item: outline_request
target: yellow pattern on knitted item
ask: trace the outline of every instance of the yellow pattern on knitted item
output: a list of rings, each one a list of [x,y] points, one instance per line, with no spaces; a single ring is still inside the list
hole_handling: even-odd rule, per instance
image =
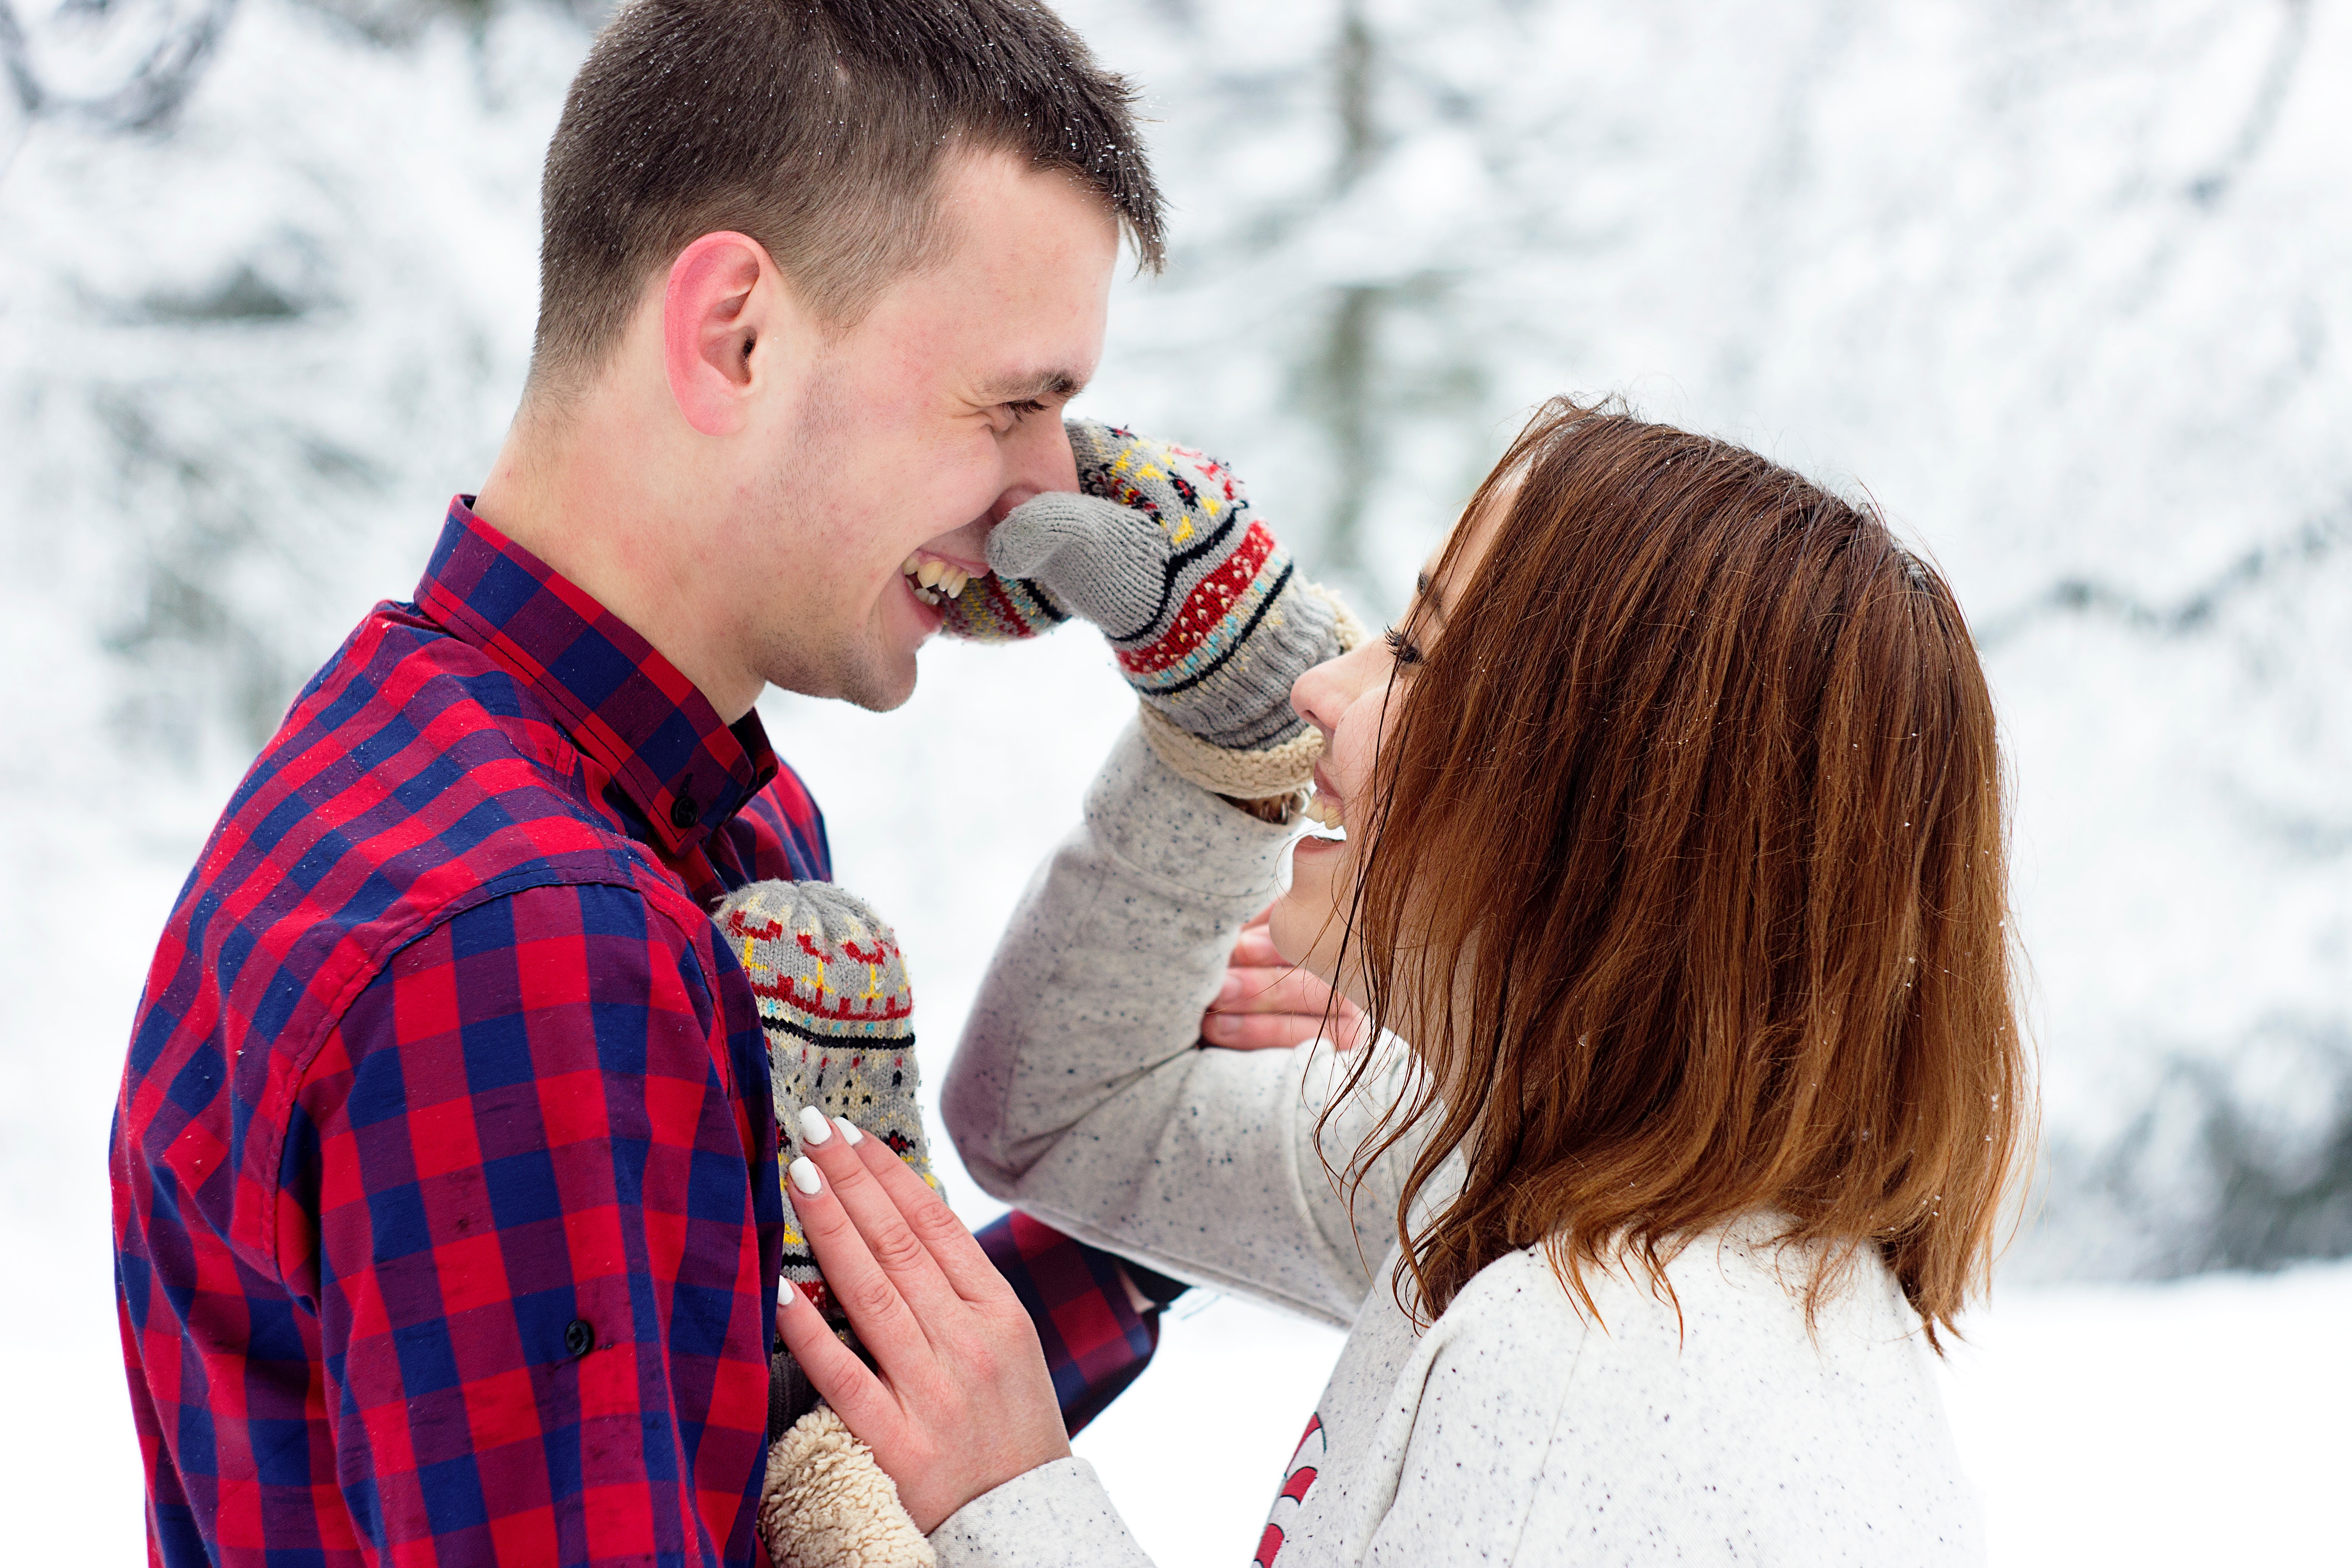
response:
[[[919,1084],[911,986],[894,931],[869,906],[831,883],[751,883],[730,895],[713,918],[740,952],[769,1046],[772,1089],[779,1135],[779,1183],[801,1150],[799,1112],[808,1105],[879,1139],[928,1182],[937,1187],[917,1099]],[[823,1305],[822,1276],[796,1228],[786,1239],[781,1271],[786,1283],[805,1287]],[[845,970],[842,987],[831,984],[836,971]]]
[[[758,1526],[776,1568],[936,1568],[937,1553],[905,1510],[894,1482],[831,1408],[820,1403],[772,1444],[758,1507]]]

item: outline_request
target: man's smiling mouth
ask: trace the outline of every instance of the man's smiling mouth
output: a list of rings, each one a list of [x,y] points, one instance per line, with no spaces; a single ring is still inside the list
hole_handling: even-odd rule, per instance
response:
[[[919,550],[908,556],[901,568],[902,574],[909,580],[915,597],[926,605],[937,605],[943,600],[958,599],[974,575],[984,575]]]

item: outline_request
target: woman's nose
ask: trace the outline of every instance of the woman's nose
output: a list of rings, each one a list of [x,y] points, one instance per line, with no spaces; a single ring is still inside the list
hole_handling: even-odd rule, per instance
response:
[[[1335,727],[1339,711],[1343,705],[1335,700],[1334,677],[1339,660],[1335,659],[1310,668],[1295,680],[1291,689],[1291,703],[1302,720],[1328,735]]]

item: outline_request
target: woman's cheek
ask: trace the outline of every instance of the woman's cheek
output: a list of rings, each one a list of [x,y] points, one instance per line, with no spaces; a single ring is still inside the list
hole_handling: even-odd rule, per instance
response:
[[[1345,924],[1352,908],[1367,838],[1361,824],[1374,767],[1388,692],[1376,688],[1359,696],[1342,714],[1331,738],[1325,771],[1345,802],[1349,843],[1311,847],[1322,841],[1308,839],[1293,851],[1291,884],[1271,911],[1268,933],[1281,957],[1331,983],[1338,973],[1343,954]]]
[[[1350,818],[1360,818],[1369,804],[1378,752],[1391,701],[1391,692],[1385,687],[1366,692],[1349,707],[1332,734],[1329,745],[1328,769],[1331,781],[1349,804]],[[1357,825],[1350,821],[1351,836]]]

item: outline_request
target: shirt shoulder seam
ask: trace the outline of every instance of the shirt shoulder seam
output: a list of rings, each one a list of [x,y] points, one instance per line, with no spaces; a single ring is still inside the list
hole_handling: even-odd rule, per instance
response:
[[[354,968],[332,999],[320,1010],[315,1029],[296,1052],[281,1082],[284,1087],[261,1111],[261,1132],[268,1142],[258,1168],[267,1180],[267,1255],[276,1279],[286,1280],[279,1222],[286,1139],[291,1107],[299,1097],[322,1047],[341,1024],[358,997],[384,974],[400,952],[459,916],[503,899],[543,888],[607,886],[635,894],[676,929],[675,918],[659,910],[642,877],[626,875],[627,858],[616,857],[616,869],[608,873],[549,866],[523,867],[490,879],[461,895],[425,910]]]

